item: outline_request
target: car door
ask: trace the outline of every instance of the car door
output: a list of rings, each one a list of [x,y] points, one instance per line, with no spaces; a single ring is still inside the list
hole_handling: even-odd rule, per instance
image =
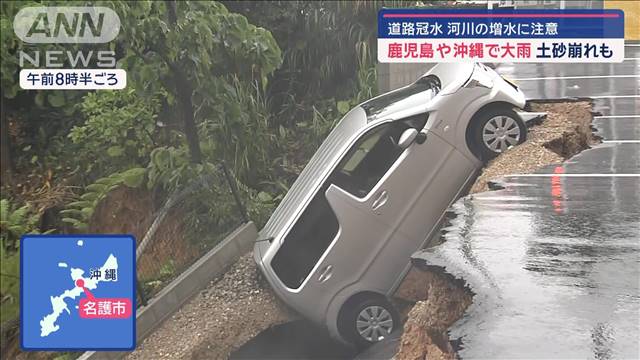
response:
[[[421,211],[426,211],[422,224],[413,221],[405,224],[416,228],[399,230],[404,218],[414,207],[417,199],[425,199],[423,195],[452,151],[452,147],[434,134],[430,134],[422,129],[427,120],[425,114],[402,121],[394,121],[375,126],[360,137],[339,163],[298,222],[287,236],[306,238],[305,242],[287,241],[274,258],[271,265],[291,291],[285,295],[303,313],[319,321],[324,315],[324,309],[339,291],[361,280],[365,275],[370,279],[365,286],[370,290],[387,291],[409,261],[409,257],[420,245],[429,227],[436,221],[437,211],[421,204]],[[403,132],[411,127],[422,130],[426,137],[426,141],[412,144],[406,149],[399,148],[397,144]]]
[[[325,196],[338,221],[340,228],[339,236],[321,260],[310,280],[324,283],[327,288],[342,289],[358,281],[378,263],[379,253],[385,249],[395,249],[387,255],[393,257],[380,262],[390,270],[378,278],[380,281],[371,282],[370,290],[386,291],[393,281],[392,273],[397,277],[402,268],[409,262],[409,255],[417,249],[424,238],[429,221],[415,229],[406,229],[412,233],[419,233],[422,238],[410,237],[398,229],[403,217],[414,207],[415,202],[430,183],[452,149],[448,144],[438,138],[431,138],[427,133],[427,139],[420,144],[416,142],[403,150],[397,145],[403,132],[411,127],[421,130],[426,122],[426,114],[404,120],[385,123],[370,130],[351,148],[331,175]],[[323,294],[320,288],[315,296],[334,296],[331,292]]]
[[[423,129],[427,115],[423,114],[381,126],[386,128],[378,141],[366,154],[356,168],[348,155],[336,171],[346,168],[354,173],[360,172],[358,179],[340,179],[340,174],[334,174],[334,184],[327,189],[327,199],[336,213],[341,226],[349,222],[350,213],[340,214],[339,206],[349,204],[361,214],[365,214],[366,221],[361,221],[361,226],[368,222],[377,233],[366,238],[358,237],[337,243],[323,261],[320,270],[332,266],[332,272],[338,271],[337,264],[344,267],[344,276],[335,277],[341,288],[360,280],[366,274],[367,287],[372,290],[389,291],[408,264],[412,253],[419,249],[450,203],[458,195],[459,191],[474,168],[455,148],[435,134]],[[405,149],[398,148],[397,144],[403,132],[412,127],[420,130],[425,138],[416,141]],[[373,141],[365,137],[364,143]],[[357,258],[348,259],[357,254]]]
[[[474,173],[475,169],[474,164],[461,154],[458,150],[435,133],[427,130],[422,130],[426,137],[423,143],[416,142],[409,146],[387,174],[372,191],[369,211],[379,222],[383,222],[389,230],[386,242],[380,244],[380,248],[367,274],[367,281],[380,284],[385,290],[391,291],[401,279],[397,278],[408,268],[411,255],[425,244],[429,236],[433,235],[448,206],[458,197],[464,186]]]

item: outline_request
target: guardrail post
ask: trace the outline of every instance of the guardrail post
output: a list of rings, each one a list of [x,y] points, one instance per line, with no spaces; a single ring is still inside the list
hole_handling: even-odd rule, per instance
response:
[[[139,297],[140,296],[141,303],[144,307],[145,306],[147,305],[147,298],[143,288],[136,276],[136,286]]]
[[[224,174],[236,202],[237,207],[241,217],[244,223],[250,222],[245,208],[242,203],[235,183],[231,177],[230,173],[224,161],[222,161],[221,164]]]

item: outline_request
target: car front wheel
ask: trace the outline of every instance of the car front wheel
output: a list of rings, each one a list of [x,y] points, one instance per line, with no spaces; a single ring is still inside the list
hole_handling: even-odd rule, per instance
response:
[[[487,161],[494,158],[508,149],[521,143],[526,140],[527,130],[525,124],[515,111],[508,109],[495,109],[481,113],[477,120],[474,120],[474,142],[480,153],[482,160]]]

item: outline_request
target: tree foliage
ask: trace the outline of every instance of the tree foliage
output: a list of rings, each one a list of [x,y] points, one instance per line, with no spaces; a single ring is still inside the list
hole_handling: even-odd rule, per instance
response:
[[[215,2],[118,2],[113,4],[119,14],[126,14],[122,20],[121,37],[126,40],[127,51],[121,62],[129,71],[133,85],[149,94],[163,91],[171,95],[166,99],[170,105],[176,104],[181,118],[192,160],[201,163],[202,157],[196,126],[203,119],[195,117],[199,114],[206,114],[225,94],[212,93],[212,89],[226,90],[231,88],[216,85],[234,76],[245,80],[266,83],[268,75],[280,65],[280,50],[269,31],[249,24],[245,16],[229,13],[223,5]],[[223,119],[214,119],[219,122]]]
[[[1,279],[0,284],[0,324],[4,324],[6,321],[14,319],[18,316],[19,306],[19,253],[20,237],[25,234],[34,233],[38,233],[39,217],[28,204],[21,206],[14,204],[8,199],[2,199],[0,202],[0,275]]]
[[[375,78],[377,22],[377,11],[384,6],[407,6],[412,3],[403,1],[222,1],[232,10],[246,15],[251,22],[270,29],[283,51],[283,65],[274,75],[269,91],[272,108],[278,115],[279,123],[289,126],[298,121],[313,114],[313,106],[322,100],[332,98],[339,101],[353,98],[356,93],[363,91],[359,98],[363,99],[375,95]]]
[[[237,220],[235,204],[218,166],[222,160],[231,166],[234,181],[249,200],[248,207],[253,220],[262,223],[270,214],[317,146],[347,110],[376,93],[375,50],[375,25],[377,10],[383,2],[347,1],[206,2],[202,1],[114,1],[99,2],[115,10],[121,21],[120,35],[110,44],[24,44],[16,38],[12,28],[13,17],[23,6],[69,4],[61,1],[42,1],[2,2],[0,20],[1,58],[3,175],[8,154],[23,180],[33,178],[33,173],[53,174],[54,180],[77,186],[79,195],[57,215],[77,230],[86,231],[98,204],[118,186],[147,187],[164,198],[205,178],[207,183],[191,194],[183,207],[189,238],[216,237]],[[105,47],[116,52],[117,66],[127,71],[127,89],[119,91],[19,91],[19,51],[54,50],[86,51]],[[19,200],[13,206],[3,199],[3,225],[2,271],[14,271],[18,257],[16,240],[9,247],[4,239],[15,239],[16,234],[37,231],[40,216]],[[3,279],[2,298],[15,300],[13,285]],[[87,3],[80,1],[71,4],[81,6]]]
[[[20,52],[22,51],[34,58],[36,53],[52,50],[61,51],[84,49],[89,51],[94,45],[62,44],[27,44],[18,39],[13,30],[13,19],[20,9],[27,6],[35,6],[64,4],[64,1],[48,1],[43,3],[36,1],[2,1],[0,5],[0,66],[0,85],[2,89],[2,109],[0,130],[1,160],[0,164],[3,182],[7,182],[16,168],[20,166],[21,155],[30,155],[30,159],[26,163],[31,166],[38,165],[52,167],[56,159],[51,153],[52,144],[47,141],[30,141],[34,139],[42,140],[55,137],[75,124],[74,116],[76,105],[87,91],[37,90],[24,91],[20,90],[18,78],[21,68],[20,61]],[[40,151],[37,155],[33,153],[24,154],[16,147],[28,145]],[[25,68],[36,67],[28,62],[24,63]],[[44,53],[39,59],[44,63]],[[11,129],[16,133],[10,134]],[[24,142],[28,144],[21,144],[17,142]],[[49,163],[43,163],[50,159]],[[50,122],[53,117],[54,123]]]
[[[135,166],[145,166],[149,156],[156,143],[157,132],[155,120],[160,107],[157,97],[152,97],[145,99],[138,96],[135,89],[127,89],[122,91],[96,92],[87,94],[80,106],[81,112],[87,120],[83,123],[70,129],[69,138],[78,147],[77,160],[83,167],[84,173],[105,174],[123,170]]]

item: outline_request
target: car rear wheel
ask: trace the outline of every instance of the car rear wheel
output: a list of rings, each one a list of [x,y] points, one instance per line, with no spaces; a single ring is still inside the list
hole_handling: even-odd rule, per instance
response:
[[[400,326],[399,317],[396,310],[387,299],[382,296],[371,296],[373,297],[364,298],[353,304],[345,311],[344,317],[341,321],[345,334],[348,338],[348,340],[358,347],[363,348],[387,338],[396,328]]]
[[[497,156],[510,148],[519,144],[526,140],[527,130],[525,124],[515,111],[508,109],[494,109],[481,113],[474,123],[474,129],[473,134],[474,144],[479,151],[482,160],[487,161]]]

